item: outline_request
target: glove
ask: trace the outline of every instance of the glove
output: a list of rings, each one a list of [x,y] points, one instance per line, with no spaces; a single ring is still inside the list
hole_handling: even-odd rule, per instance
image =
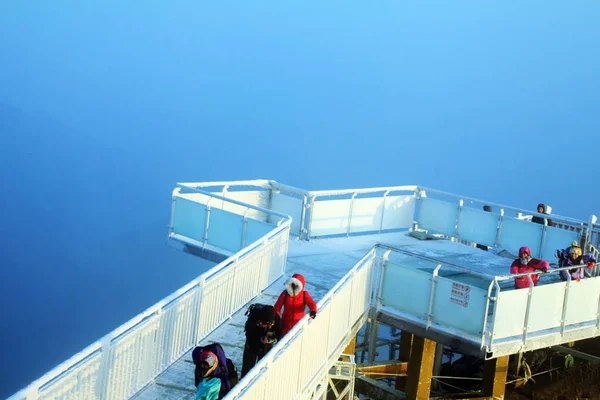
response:
[[[277,343],[277,339],[273,337],[265,336],[264,335],[261,339],[261,342],[264,344],[273,344]]]
[[[576,282],[580,282],[582,280],[580,278],[576,278]]]
[[[543,267],[541,269],[542,273],[547,273],[548,269],[549,268]]]
[[[311,316],[309,317],[313,319],[315,318],[317,313],[315,312],[317,311],[310,311],[309,316]]]
[[[587,268],[591,268],[590,269],[595,267],[595,262],[592,261],[587,264]]]

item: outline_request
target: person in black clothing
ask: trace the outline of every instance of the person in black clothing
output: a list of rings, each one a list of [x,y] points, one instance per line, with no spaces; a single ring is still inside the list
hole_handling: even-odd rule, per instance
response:
[[[536,223],[544,225],[552,226],[552,220],[538,216],[533,216],[531,222]],[[537,209],[538,213],[543,214],[547,214],[546,210],[546,206],[542,203],[538,204]]]
[[[270,305],[252,304],[248,311],[249,316],[246,322],[245,327],[246,340],[243,355],[243,364],[241,374],[242,379],[248,372],[280,339],[282,335],[282,326],[280,317],[276,313],[274,307]]]

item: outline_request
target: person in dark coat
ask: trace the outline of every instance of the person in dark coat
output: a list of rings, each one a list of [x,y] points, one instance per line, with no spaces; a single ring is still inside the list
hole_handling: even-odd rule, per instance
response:
[[[548,218],[544,218],[539,216],[533,216],[531,222],[536,223],[544,225],[552,226],[552,220]],[[541,214],[546,214],[547,216],[546,208],[545,204],[541,203],[537,205],[537,212]]]
[[[243,355],[243,364],[241,374],[242,379],[256,363],[265,356],[268,351],[279,341],[282,335],[282,328],[281,319],[272,305],[255,305],[251,306],[248,312],[249,316],[245,325],[245,330],[246,340]]]

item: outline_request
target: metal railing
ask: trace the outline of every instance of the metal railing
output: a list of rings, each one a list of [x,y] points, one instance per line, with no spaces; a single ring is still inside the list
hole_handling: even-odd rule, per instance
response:
[[[595,243],[599,236],[597,232],[598,228],[594,226],[596,216],[591,216],[588,222],[557,215],[547,215],[467,197],[423,187],[418,188],[416,219],[418,223],[417,228],[431,229],[444,235],[462,242],[471,243],[479,243],[487,246],[503,248],[515,254],[520,246],[526,245],[530,247],[536,257],[552,260],[557,247],[565,248],[574,240],[580,241],[583,245]],[[519,228],[531,230],[533,235],[524,237],[520,245],[514,244],[507,236],[503,229],[507,223],[520,224]],[[428,221],[428,209],[423,210],[423,202],[431,198],[435,206],[446,209],[445,216],[443,209],[440,218],[435,218],[433,225],[424,221]],[[522,214],[531,214],[546,218],[551,217],[554,226],[536,224],[529,225],[530,218]],[[475,240],[475,236],[470,230],[477,226],[473,221],[473,214],[480,229],[486,222],[492,224],[479,233],[488,235],[487,239]],[[494,212],[488,213],[482,210],[482,205],[488,205],[494,207]],[[549,241],[551,236],[556,238],[561,237],[565,239],[559,244],[554,241]],[[488,215],[493,216],[493,222],[485,221]],[[471,216],[469,223],[463,221],[463,217]],[[444,218],[449,216],[451,220],[446,222]]]
[[[306,316],[294,326],[270,352],[231,390],[225,399],[291,399],[298,394],[310,392],[328,371],[332,364],[337,360],[345,345],[356,333],[366,318],[371,302],[373,273],[379,263],[376,250],[372,249],[336,284],[318,304],[318,315],[313,321]]]
[[[290,219],[289,216],[275,211],[239,201],[183,184],[179,184],[173,191],[171,213],[169,228],[169,238],[202,249],[210,246],[220,252],[232,254],[244,247],[248,243],[262,236],[275,225],[279,225],[284,221]],[[215,240],[211,234],[211,228],[226,232]],[[237,212],[225,211],[224,206],[226,204],[237,206]],[[181,193],[182,189],[192,193]],[[262,222],[270,219],[274,223]],[[240,238],[234,237],[237,232]]]
[[[568,273],[566,281],[552,280],[551,276],[574,267],[553,268],[544,273],[540,271],[511,275],[495,276],[477,272],[449,263],[385,245],[376,246],[387,250],[383,257],[383,283],[379,292],[380,303],[372,304],[378,308],[389,307],[412,316],[427,330],[435,327],[437,331],[478,341],[482,350],[493,352],[498,346],[509,342],[513,348],[525,348],[532,337],[554,335],[553,343],[563,343],[573,337],[584,338],[600,329],[600,305],[598,301],[600,289],[597,278],[585,279],[575,284]],[[517,278],[545,274],[545,282],[534,287],[532,279],[528,289],[513,289],[513,280]],[[403,264],[390,260],[390,253],[409,260]],[[427,263],[418,265],[410,260],[418,260]],[[442,268],[447,271],[444,277],[441,273]],[[392,288],[386,293],[386,284]],[[580,331],[585,327],[592,331]]]
[[[110,399],[127,399],[140,390],[239,309],[283,274],[286,262],[291,220],[283,215],[283,222],[267,234],[247,246],[186,285],[42,376],[22,390],[11,396],[9,400],[34,399],[82,399],[87,398]]]

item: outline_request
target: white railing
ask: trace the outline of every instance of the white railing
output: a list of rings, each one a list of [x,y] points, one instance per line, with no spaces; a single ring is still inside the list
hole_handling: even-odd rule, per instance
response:
[[[569,273],[566,281],[539,284],[535,287],[530,279],[529,289],[507,290],[501,288],[502,282],[512,283],[516,277],[540,275],[541,271],[536,272],[495,277],[493,284],[495,293],[491,298],[493,306],[492,320],[485,332],[485,344],[491,353],[497,346],[509,341],[526,350],[528,340],[541,336],[552,337],[553,344],[589,337],[591,331],[595,337],[600,329],[600,278],[583,279],[579,282],[572,281]],[[544,275],[554,275],[574,267],[552,268]]]
[[[282,275],[285,269],[289,236],[290,220],[286,217],[284,222],[264,236],[235,254],[93,344],[50,371],[10,398],[10,400],[32,399],[127,399],[140,390],[245,304]]]
[[[230,255],[238,251],[250,243],[261,238],[284,221],[291,218],[287,215],[240,201],[228,198],[193,187],[179,184],[173,191],[170,225],[169,223],[169,238],[202,250],[207,249],[221,254]]]
[[[378,264],[378,258],[374,248],[358,262],[319,303],[317,317],[313,320],[305,316],[232,390],[225,399],[293,399],[296,395],[311,391],[315,383],[322,380],[332,364],[337,360],[347,342],[355,335],[365,319],[370,307],[374,273]]]
[[[583,221],[558,215],[546,215],[526,210],[414,185],[373,188],[318,191],[309,191],[273,181],[256,180],[252,181],[218,182],[186,184],[195,187],[219,187],[225,192],[228,187],[250,188],[247,193],[254,193],[257,189],[269,192],[269,200],[253,203],[293,217],[291,233],[307,241],[311,238],[379,232],[411,228],[420,228],[445,235],[461,243],[470,244],[481,244],[492,247],[497,247],[513,252],[517,251],[516,243],[525,240],[536,256],[552,260],[555,248],[564,248],[574,240],[582,240],[596,247],[600,246],[600,227],[592,215],[590,221]],[[529,223],[532,214],[553,219],[553,227]],[[482,209],[483,204],[494,207],[494,213],[485,213]],[[245,198],[244,202],[250,202],[250,198]],[[515,231],[522,234],[515,235]]]
[[[585,279],[580,282],[573,282],[569,279],[565,283],[551,277],[571,267],[551,268],[544,276],[544,282],[526,289],[513,290],[514,278],[540,274],[539,272],[501,276],[492,276],[472,271],[459,266],[384,245],[377,245],[393,253],[384,257],[383,277],[378,308],[387,307],[428,330],[433,329],[444,334],[470,340],[488,353],[501,352],[508,355],[523,349],[532,349],[597,335],[600,330],[600,278]],[[532,344],[536,339],[540,339],[537,345]]]
[[[550,226],[532,223],[528,219],[523,219],[522,214],[532,212],[507,206],[421,187],[418,194],[416,219],[418,228],[425,229],[467,242],[477,243],[488,246],[502,248],[516,255],[520,246],[528,246],[535,257],[551,261],[555,258],[555,250],[567,247],[574,241],[590,240],[592,232],[588,228],[592,223],[556,215],[552,215],[553,222],[564,227]],[[494,208],[494,212],[487,212],[482,210],[482,205],[489,205]],[[539,216],[548,217],[548,215],[532,213]],[[591,216],[590,221],[595,221],[595,217]],[[563,229],[566,225],[570,229]]]

